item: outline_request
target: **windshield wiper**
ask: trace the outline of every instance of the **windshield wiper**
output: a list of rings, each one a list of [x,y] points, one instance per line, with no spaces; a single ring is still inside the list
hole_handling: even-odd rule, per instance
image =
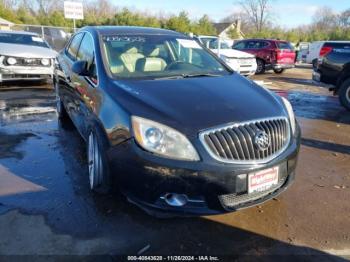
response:
[[[197,74],[183,74],[182,77],[185,78],[203,77],[217,77],[221,76],[221,75],[209,73],[199,73]]]
[[[180,79],[185,77],[182,75],[174,75],[172,76],[163,76],[151,78],[154,80],[161,80],[166,79],[164,80],[169,79]]]
[[[197,74],[187,74],[175,75],[171,76],[157,77],[153,78],[153,80],[157,80],[172,79],[190,78],[201,77],[218,77],[222,75],[213,74],[209,73],[199,73]]]

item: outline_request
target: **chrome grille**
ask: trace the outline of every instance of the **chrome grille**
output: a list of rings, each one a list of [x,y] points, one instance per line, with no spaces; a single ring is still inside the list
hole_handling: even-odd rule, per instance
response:
[[[238,60],[239,64],[242,65],[251,65],[255,63],[255,58],[251,59],[253,58],[241,58],[239,59]]]
[[[49,65],[44,66],[41,62],[42,59],[40,58],[20,58],[16,57],[17,63],[13,66],[27,66],[44,67],[50,67],[51,65],[51,60],[49,59],[50,60]],[[9,66],[7,62],[6,63],[7,56],[4,60],[4,63]]]
[[[288,145],[290,138],[290,130],[289,123],[287,118],[282,117],[280,118],[265,119],[234,124],[211,129],[200,133],[200,139],[208,152],[213,158],[219,161],[231,163],[262,163],[267,162],[272,159],[284,150]],[[260,133],[262,133],[268,137],[269,145],[266,149],[259,148],[259,146],[256,142],[256,136]]]

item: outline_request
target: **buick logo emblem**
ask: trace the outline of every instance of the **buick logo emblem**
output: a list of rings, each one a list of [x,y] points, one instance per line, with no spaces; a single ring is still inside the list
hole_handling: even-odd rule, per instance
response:
[[[267,133],[263,131],[259,130],[255,135],[254,139],[254,143],[258,150],[259,149],[261,151],[267,150],[269,148],[270,144],[270,139]]]

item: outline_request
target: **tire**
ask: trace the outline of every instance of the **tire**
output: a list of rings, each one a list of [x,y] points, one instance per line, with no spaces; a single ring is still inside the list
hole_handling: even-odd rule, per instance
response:
[[[315,58],[312,62],[313,69],[316,70],[318,65],[318,60],[316,59]]]
[[[286,70],[284,69],[274,69],[273,71],[277,74],[281,74]]]
[[[265,63],[264,61],[260,59],[256,59],[257,65],[256,74],[261,74],[265,73]]]
[[[69,119],[68,113],[67,113],[63,103],[60,96],[59,97],[58,84],[56,83],[54,83],[55,92],[56,100],[56,109],[57,115],[60,121],[64,121]]]
[[[344,81],[339,90],[338,96],[339,94],[339,100],[342,106],[343,106],[348,110],[350,111],[350,78],[345,81]]]
[[[88,169],[89,181],[90,189],[95,192],[101,194],[106,194],[110,193],[111,189],[111,180],[107,158],[106,153],[107,146],[105,140],[97,130],[91,129],[87,142],[87,153]]]

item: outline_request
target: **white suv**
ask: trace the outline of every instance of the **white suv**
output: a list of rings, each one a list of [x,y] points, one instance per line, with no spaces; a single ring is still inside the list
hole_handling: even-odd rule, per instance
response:
[[[229,40],[224,40],[214,36],[197,36],[196,39],[206,47],[216,54],[220,58],[235,71],[241,74],[246,76],[255,74],[257,67],[256,59],[255,56],[248,53],[232,49],[231,45]],[[220,47],[218,46],[220,42]]]

